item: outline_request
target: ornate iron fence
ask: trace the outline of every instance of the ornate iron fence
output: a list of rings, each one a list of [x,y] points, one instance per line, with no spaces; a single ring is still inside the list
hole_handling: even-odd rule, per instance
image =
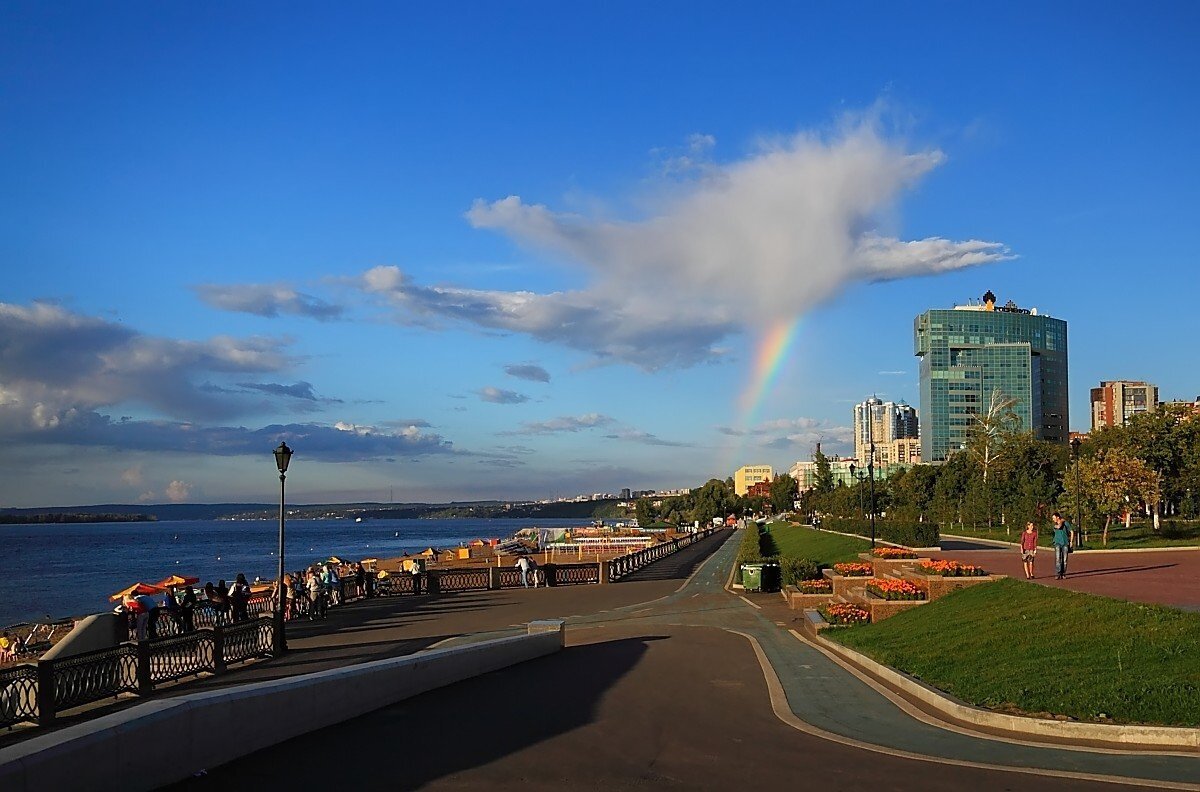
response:
[[[21,664],[0,669],[0,728],[7,728],[20,723],[38,721],[38,675],[37,666],[30,664]]]
[[[656,561],[696,542],[714,534],[717,529],[710,528],[682,536],[671,541],[660,543],[636,552],[620,556],[604,563],[608,564],[608,577],[609,581],[615,581],[627,576]]]
[[[440,591],[486,590],[490,588],[490,577],[488,568],[470,568],[468,569],[450,569],[440,570],[433,573],[438,576],[438,584]]]
[[[115,647],[103,649],[52,661],[39,661],[39,688],[49,682],[50,691],[39,690],[39,706],[52,699],[54,713],[119,695],[124,692],[137,692],[139,687],[137,648],[135,644],[121,644]]]
[[[599,565],[595,563],[587,563],[585,564],[554,564],[539,568],[537,572],[542,574],[544,579],[548,577],[548,584],[554,586],[584,584],[596,584],[600,582],[600,574]]]
[[[253,658],[270,654],[273,647],[273,621],[267,617],[260,617],[222,628],[223,642],[223,656],[225,663],[241,662]]]
[[[148,645],[151,683],[158,684],[179,679],[204,672],[215,672],[215,631],[211,629],[204,629],[198,631],[151,641]]]

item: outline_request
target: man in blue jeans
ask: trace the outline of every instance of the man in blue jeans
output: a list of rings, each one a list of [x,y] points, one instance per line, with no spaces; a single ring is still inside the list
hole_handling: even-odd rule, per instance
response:
[[[1055,550],[1057,580],[1065,579],[1067,566],[1067,558],[1073,538],[1073,529],[1070,523],[1064,520],[1060,513],[1054,511],[1052,518],[1054,529],[1052,542]]]

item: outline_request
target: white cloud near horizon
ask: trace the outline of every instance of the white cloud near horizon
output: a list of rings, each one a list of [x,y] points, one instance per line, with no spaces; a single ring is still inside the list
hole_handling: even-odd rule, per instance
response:
[[[715,361],[723,356],[722,340],[733,333],[800,315],[836,295],[849,284],[936,274],[1009,259],[1003,243],[977,240],[954,241],[939,237],[903,241],[880,230],[905,193],[946,160],[938,149],[911,152],[900,142],[886,139],[872,122],[864,121],[826,137],[803,133],[765,145],[739,161],[704,168],[704,176],[673,189],[644,218],[617,220],[558,212],[514,195],[494,201],[477,200],[465,216],[474,228],[497,231],[519,244],[581,267],[586,284],[575,290],[545,293],[420,285],[398,267],[378,266],[364,273],[358,287],[389,302],[403,322],[457,321],[487,329],[515,332],[590,353],[599,361],[619,361],[650,370]],[[702,135],[691,140],[689,152],[705,155],[713,140]]]

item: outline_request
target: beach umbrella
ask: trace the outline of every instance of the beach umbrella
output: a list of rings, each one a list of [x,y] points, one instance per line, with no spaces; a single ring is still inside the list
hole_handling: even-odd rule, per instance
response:
[[[122,600],[140,595],[155,595],[164,593],[167,590],[161,586],[142,583],[138,582],[125,589],[110,596],[110,601]]]
[[[164,588],[172,588],[196,584],[199,582],[199,577],[189,576],[172,575],[152,585]]]
[[[330,556],[326,563],[337,564],[341,564],[342,560],[336,556]]]

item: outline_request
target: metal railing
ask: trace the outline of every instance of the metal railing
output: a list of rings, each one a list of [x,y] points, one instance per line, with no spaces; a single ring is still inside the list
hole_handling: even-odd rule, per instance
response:
[[[36,722],[38,718],[38,677],[37,666],[30,664],[23,664],[0,669],[0,729],[24,722]]]
[[[617,581],[664,557],[712,535],[719,529],[709,528],[665,542],[603,562],[608,565],[608,580]]]

